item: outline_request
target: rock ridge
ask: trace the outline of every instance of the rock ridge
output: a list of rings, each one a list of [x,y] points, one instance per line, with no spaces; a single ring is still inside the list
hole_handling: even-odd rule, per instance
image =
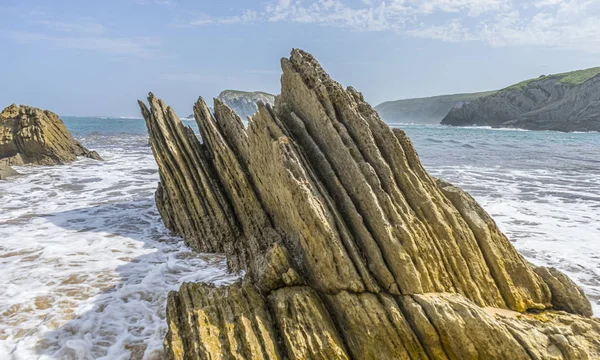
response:
[[[60,118],[50,111],[23,105],[19,106],[12,104],[4,109],[0,114],[0,164],[7,166],[13,165],[17,166],[30,164],[41,165],[52,165],[63,164],[74,161],[79,155],[97,160],[101,160],[100,156],[94,151],[89,150],[73,139]]]
[[[533,267],[521,257],[485,211],[463,190],[427,175],[410,140],[402,130],[389,128],[358,91],[333,81],[310,54],[294,48],[289,59],[282,59],[281,93],[273,105],[258,103],[258,111],[245,126],[241,117],[216,98],[213,114],[201,97],[193,107],[201,140],[164,103],[150,92],[147,105],[139,101],[149,132],[153,152],[159,166],[160,182],[156,194],[156,203],[165,225],[197,251],[226,253],[231,271],[245,271],[245,278],[225,288],[199,283],[184,283],[178,292],[170,292],[167,307],[168,332],[164,345],[169,358],[322,359],[559,359],[591,358],[600,357],[600,320],[593,319],[588,299],[570,279],[556,270]]]

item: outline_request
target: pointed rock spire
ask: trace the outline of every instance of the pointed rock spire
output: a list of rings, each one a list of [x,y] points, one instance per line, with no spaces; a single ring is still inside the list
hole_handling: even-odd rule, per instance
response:
[[[201,97],[193,108],[202,141],[181,123],[172,110],[151,94],[148,99],[150,109],[140,102],[162,178],[156,201],[166,225],[197,250],[225,252],[232,270],[246,270],[245,280],[222,289],[203,284],[184,284],[179,292],[170,293],[167,309],[169,330],[164,346],[171,358],[326,359],[493,359],[574,358],[571,354],[584,354],[591,358],[600,354],[600,321],[590,318],[589,301],[570,279],[554,270],[533,267],[521,257],[485,211],[465,192],[426,173],[406,133],[388,127],[355,88],[345,88],[330,78],[311,55],[295,48],[289,59],[282,59],[281,95],[277,96],[273,107],[261,103],[246,127],[238,116],[218,100],[213,115]]]

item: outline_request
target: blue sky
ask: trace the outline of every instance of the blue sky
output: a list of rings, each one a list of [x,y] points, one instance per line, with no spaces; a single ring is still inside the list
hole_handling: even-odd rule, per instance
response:
[[[294,46],[312,53],[332,76],[342,84],[355,86],[374,105],[386,100],[498,89],[527,78],[600,65],[600,1],[580,0],[297,0],[197,0],[105,0],[101,1],[31,0],[0,0],[0,105],[5,106],[15,102],[49,109],[63,115],[140,116],[136,101],[151,91],[163,98],[182,115],[188,115],[197,97],[213,98],[223,89],[257,90],[277,93],[279,88],[279,58],[286,56]]]

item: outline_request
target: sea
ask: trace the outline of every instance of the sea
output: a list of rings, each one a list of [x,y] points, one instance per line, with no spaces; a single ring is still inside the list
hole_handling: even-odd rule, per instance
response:
[[[136,118],[106,118],[62,117],[73,136],[89,148],[98,151],[106,162],[81,159],[69,165],[45,167],[16,167],[22,175],[0,183],[0,359],[160,359],[163,339],[166,333],[165,306],[168,293],[188,281],[200,281],[223,285],[236,281],[239,275],[226,273],[225,259],[221,255],[195,253],[185,246],[179,237],[171,235],[164,227],[154,203],[154,193],[158,180],[157,166],[151,153],[144,121]],[[545,131],[500,130],[481,127],[458,128],[435,125],[389,124],[407,131],[427,171],[465,189],[489,212],[520,253],[533,264],[555,267],[566,273],[583,288],[593,304],[595,315],[600,317],[600,133],[565,133]],[[187,121],[188,125],[198,131],[194,121]]]

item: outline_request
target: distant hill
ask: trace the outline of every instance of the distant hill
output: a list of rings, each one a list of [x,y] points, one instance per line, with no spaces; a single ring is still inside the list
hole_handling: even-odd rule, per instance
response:
[[[462,94],[444,95],[431,97],[407,99],[393,101],[389,101],[379,104],[375,108],[384,121],[391,123],[409,123],[432,124],[439,124],[452,108],[459,107],[476,99],[494,93],[494,90],[489,92],[469,93]]]
[[[534,130],[580,131],[600,131],[600,67],[593,68],[552,75],[544,75],[515,84],[490,95],[482,97],[459,108],[452,109],[443,120],[441,124],[460,126],[482,125],[496,127],[519,128]]]
[[[274,105],[275,95],[263,92],[255,91],[257,92],[249,92],[233,90],[225,90],[219,94],[218,99],[227,105],[238,114],[245,121],[247,116],[251,116],[258,110],[257,103],[260,101],[266,104]]]

